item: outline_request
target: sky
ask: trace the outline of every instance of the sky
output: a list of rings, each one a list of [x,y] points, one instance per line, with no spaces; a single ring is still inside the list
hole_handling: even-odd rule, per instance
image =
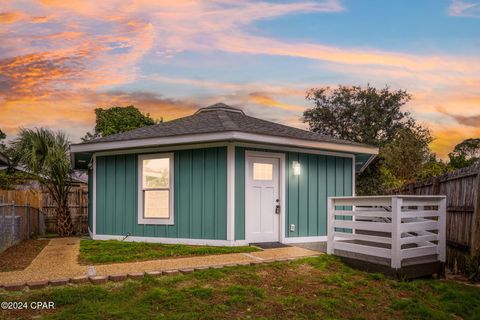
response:
[[[444,159],[458,142],[471,137],[480,137],[480,0],[396,0],[243,1],[225,0],[200,1],[104,0],[100,1],[72,0],[9,1],[0,0],[0,129],[12,139],[21,127],[47,127],[65,131],[74,143],[93,128],[95,119],[93,110],[98,107],[134,105],[154,118],[168,120],[188,115],[201,107],[220,102],[240,107],[250,115],[306,129],[301,119],[303,111],[312,105],[305,98],[306,89],[343,85],[373,86],[407,90],[414,98],[403,108],[431,130],[435,138],[430,148]]]

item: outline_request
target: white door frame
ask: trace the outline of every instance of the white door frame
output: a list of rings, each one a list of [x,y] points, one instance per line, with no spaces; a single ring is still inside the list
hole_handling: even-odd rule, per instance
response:
[[[247,196],[247,189],[248,157],[263,157],[270,158],[279,159],[279,191],[280,203],[279,240],[283,244],[285,240],[285,228],[286,218],[285,214],[286,210],[285,206],[286,184],[286,178],[285,153],[256,151],[246,150],[245,153],[245,184],[244,188],[245,200],[244,207],[247,208]],[[247,241],[246,237],[246,233],[247,221],[246,223],[247,216],[246,209],[244,213],[245,217],[245,240]]]

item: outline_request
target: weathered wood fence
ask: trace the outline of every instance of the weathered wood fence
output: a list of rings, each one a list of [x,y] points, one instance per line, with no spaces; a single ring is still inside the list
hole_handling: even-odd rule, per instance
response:
[[[5,203],[10,204],[13,202],[17,205],[27,205],[31,207],[39,209],[43,214],[45,218],[45,222],[46,232],[51,233],[56,233],[56,228],[55,205],[53,200],[49,194],[40,190],[0,190],[0,203]],[[88,190],[84,187],[77,187],[72,189],[68,197],[68,205],[75,232],[80,233],[87,233],[88,231],[87,213],[88,207]]]
[[[390,192],[394,194],[419,195],[446,195],[447,199],[447,251],[446,262],[449,267],[455,271],[462,271],[465,267],[468,258],[480,255],[480,163],[473,166],[457,170],[438,177],[431,178],[426,180],[406,185],[399,189]]]

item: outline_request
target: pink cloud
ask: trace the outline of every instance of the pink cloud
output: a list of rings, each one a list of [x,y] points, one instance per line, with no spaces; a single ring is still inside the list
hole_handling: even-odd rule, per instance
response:
[[[463,17],[468,17],[479,18],[480,16],[480,2],[475,2],[459,0],[452,0],[450,5],[448,8],[448,13],[450,16]]]

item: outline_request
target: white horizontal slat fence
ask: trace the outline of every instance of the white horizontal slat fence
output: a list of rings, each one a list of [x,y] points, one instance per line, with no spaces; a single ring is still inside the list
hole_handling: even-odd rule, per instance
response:
[[[367,261],[376,261],[380,258],[388,259],[391,268],[400,269],[405,259],[411,259],[430,257],[436,257],[436,261],[445,262],[446,238],[446,196],[407,196],[395,195],[393,196],[352,197],[329,197],[328,202],[328,233],[327,254],[336,254],[335,251],[345,253]],[[415,264],[415,260],[408,263]]]

